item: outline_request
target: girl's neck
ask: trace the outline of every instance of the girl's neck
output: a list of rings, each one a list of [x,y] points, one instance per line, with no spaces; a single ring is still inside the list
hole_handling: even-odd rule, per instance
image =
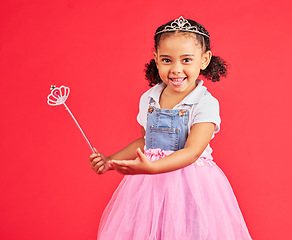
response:
[[[165,109],[172,109],[178,104],[191,92],[195,89],[197,85],[196,84],[193,88],[187,89],[183,92],[180,93],[172,91],[166,86],[161,93],[159,101],[160,108]]]

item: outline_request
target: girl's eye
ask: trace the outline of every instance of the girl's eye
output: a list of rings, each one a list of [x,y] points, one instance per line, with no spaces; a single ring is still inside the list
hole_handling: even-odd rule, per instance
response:
[[[166,59],[162,59],[162,62],[166,63],[170,63],[171,62],[170,59],[164,58]]]
[[[183,59],[183,62],[191,62],[193,60],[190,58],[187,58]]]

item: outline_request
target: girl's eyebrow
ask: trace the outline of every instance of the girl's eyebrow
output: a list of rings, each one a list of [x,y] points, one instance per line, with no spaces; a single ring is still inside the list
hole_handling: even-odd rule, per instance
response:
[[[180,56],[183,57],[194,56],[194,54],[185,54],[183,55]]]
[[[194,54],[184,54],[179,57],[185,57],[194,56]],[[160,57],[171,57],[168,55],[160,55]]]

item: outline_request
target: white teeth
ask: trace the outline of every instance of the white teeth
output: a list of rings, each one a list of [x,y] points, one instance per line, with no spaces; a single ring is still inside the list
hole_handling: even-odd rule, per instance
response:
[[[186,78],[171,78],[172,81],[177,82],[181,82]]]

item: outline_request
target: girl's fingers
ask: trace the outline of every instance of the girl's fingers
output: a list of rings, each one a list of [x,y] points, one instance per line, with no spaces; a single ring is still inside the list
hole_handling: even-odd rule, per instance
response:
[[[113,169],[122,174],[129,174],[130,170],[131,170],[129,166],[125,166],[114,164],[111,165]]]
[[[100,153],[94,148],[95,153],[92,153],[89,158],[90,159],[90,163],[94,158],[101,156],[101,153]]]
[[[95,171],[99,174],[101,174],[105,172],[106,170],[106,165],[107,159],[99,152],[98,152],[96,148],[93,148],[94,151],[95,152],[90,155],[89,160],[90,164],[94,171]]]
[[[109,163],[109,167],[111,170],[115,168],[114,167],[113,165],[109,160],[108,165]]]
[[[129,171],[130,168],[128,167],[122,166],[118,166],[114,169],[118,170],[117,169],[124,171]]]
[[[109,161],[114,165],[123,167],[121,166],[127,166],[131,165],[130,162],[132,160],[113,160]]]
[[[99,174],[103,173],[104,167],[104,165],[103,165],[97,170],[95,171]]]
[[[99,156],[95,153],[94,153],[92,154],[91,154],[89,158],[90,162],[95,158]]]
[[[94,166],[92,166],[95,171],[97,171],[100,167],[104,165],[104,162],[102,161],[97,162]]]
[[[101,156],[101,153],[96,150],[96,148],[93,148],[95,152],[95,153],[92,154],[97,154],[97,156]]]
[[[90,163],[90,164],[93,168],[97,163],[102,162],[102,161],[100,157],[96,157],[98,158],[94,158]]]
[[[96,163],[102,160],[102,158],[101,157],[97,157],[93,159],[92,162],[95,163]]]

